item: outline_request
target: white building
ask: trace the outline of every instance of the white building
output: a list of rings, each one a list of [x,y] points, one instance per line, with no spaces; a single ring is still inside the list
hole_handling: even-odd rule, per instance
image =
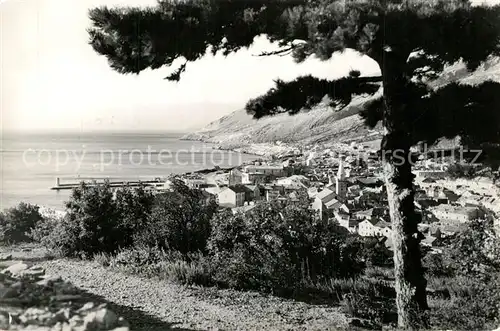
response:
[[[227,207],[231,207],[231,208],[243,206],[245,201],[245,191],[243,187],[238,187],[227,187],[221,190],[218,194],[218,202],[220,206]]]
[[[286,172],[283,166],[283,165],[276,166],[266,165],[249,165],[244,168],[245,173],[253,173],[269,175],[279,177],[284,177],[286,174]]]
[[[350,232],[353,233],[357,233],[358,231],[358,227],[359,223],[360,222],[355,219],[351,218],[349,214],[344,212],[341,210],[337,211],[334,211],[334,216],[337,221],[339,225],[345,228]]]
[[[415,176],[416,174],[417,179],[431,178],[438,179],[442,179],[446,177],[446,171],[442,170],[422,170],[420,171],[415,171]]]
[[[310,182],[308,178],[302,175],[292,175],[292,176],[276,180],[278,185],[291,186],[302,187],[306,188],[308,187]]]
[[[391,224],[382,220],[376,219],[369,220],[367,219],[359,223],[358,228],[358,234],[362,236],[381,236],[388,237],[392,236]]]
[[[324,189],[316,195],[314,201],[312,205],[312,209],[319,212],[320,218],[324,219],[325,215],[327,215],[329,209],[333,209],[340,206],[341,204],[336,198],[336,193],[329,189]]]
[[[462,223],[468,222],[481,216],[478,207],[469,206],[460,206],[446,205],[442,204],[432,208],[431,211],[434,216],[441,221],[456,221]]]

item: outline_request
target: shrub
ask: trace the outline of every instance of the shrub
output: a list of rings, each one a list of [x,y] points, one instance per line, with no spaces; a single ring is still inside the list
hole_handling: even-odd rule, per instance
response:
[[[116,207],[120,220],[118,224],[122,238],[122,242],[118,246],[127,247],[134,245],[134,236],[145,227],[147,226],[151,212],[155,199],[151,191],[147,191],[143,185],[135,188],[124,187],[116,191],[115,199]]]
[[[66,257],[73,256],[71,257],[81,256],[77,254],[81,252],[80,247],[85,244],[79,241],[79,235],[80,231],[79,224],[74,222],[66,216],[61,218],[49,218],[37,225],[29,235],[35,240],[58,256]]]
[[[426,274],[430,276],[437,277],[449,277],[454,274],[453,267],[453,262],[449,261],[447,252],[443,253],[428,252],[424,257],[422,261],[423,265],[426,270]]]
[[[157,196],[153,206],[151,214],[144,226],[140,229],[135,237],[135,242],[137,245],[158,246],[166,250],[177,251],[184,254],[191,252],[206,251],[207,241],[210,235],[210,221],[217,210],[218,206],[215,200],[212,196],[208,196],[204,191],[190,189],[180,181],[174,179],[172,182],[172,191],[161,194]]]
[[[453,267],[456,273],[467,276],[474,276],[478,278],[490,278],[490,275],[500,272],[500,259],[497,257],[500,256],[500,242],[496,236],[493,225],[493,219],[488,217],[484,220],[475,220],[469,223],[468,228],[462,233],[451,243],[450,256],[453,261]]]
[[[100,265],[106,267],[110,266],[113,258],[113,256],[107,253],[96,253],[98,254],[94,255],[94,261]]]
[[[461,330],[482,330],[497,327],[500,317],[500,259],[500,244],[493,231],[493,222],[491,218],[474,221],[469,224],[467,229],[452,241],[449,252],[445,251],[443,265],[451,267],[452,272],[444,275],[438,271],[433,273],[442,277],[429,277],[428,287],[433,293],[446,294],[430,299],[431,313],[431,320],[434,326],[442,328]],[[441,261],[434,267],[439,268]]]
[[[194,254],[185,259],[178,259],[160,262],[159,267],[164,278],[168,279],[177,283],[185,285],[195,285],[210,286],[214,284],[213,275],[210,260],[202,254]]]
[[[431,312],[431,321],[434,327],[458,330],[481,330],[492,329],[498,326],[499,315],[500,311],[500,274],[495,274],[488,282],[478,282],[478,280],[471,277],[460,276],[458,277],[441,279],[436,285],[436,280],[432,285],[441,291],[445,290],[452,296],[447,300],[440,299],[436,300],[430,300]]]
[[[151,277],[170,280],[176,283],[187,285],[200,285],[209,286],[213,284],[212,270],[209,259],[200,253],[182,254],[178,252],[168,251],[158,247],[139,246],[135,246],[120,250],[115,256],[101,253],[94,256],[94,261],[104,266],[108,266],[119,269],[123,271],[147,277]]]
[[[332,280],[330,286],[343,297],[344,310],[350,315],[357,318],[367,319],[378,324],[394,323],[397,319],[397,313],[395,299],[395,289],[387,282],[374,279],[350,279],[346,280]]]
[[[43,243],[45,239],[52,235],[53,230],[55,229],[58,223],[62,222],[63,216],[58,215],[55,213],[50,213],[44,217],[41,221],[37,222],[36,226],[29,231],[29,236],[32,241],[39,243]]]
[[[210,220],[218,207],[214,198],[199,190],[191,190],[179,180],[173,180],[172,191],[154,196],[142,186],[135,188],[125,187],[115,190],[110,187],[109,183],[88,185],[83,183],[73,191],[66,205],[67,212],[65,218],[60,220],[50,220],[41,225],[33,232],[32,237],[41,242],[47,247],[69,257],[91,258],[100,253],[112,254],[124,249],[134,246],[137,253],[146,246],[148,249],[159,248],[186,254],[190,252],[205,251],[207,240],[210,235]]]
[[[367,267],[364,273],[365,276],[369,278],[388,280],[393,280],[394,278],[394,270],[393,268],[383,267],[371,266],[373,267]]]
[[[213,258],[216,281],[234,288],[259,290],[284,294],[297,289],[296,285],[300,283],[315,282],[333,277],[354,277],[362,271],[364,265],[359,258],[360,244],[345,234],[340,234],[336,225],[329,225],[319,221],[305,203],[301,204],[272,202],[259,204],[250,213],[234,215],[228,211],[218,214],[212,221],[212,233],[207,247]]]
[[[62,218],[48,218],[32,231],[31,237],[48,248],[64,256],[90,258],[99,253],[115,253],[121,248],[128,247],[133,244],[133,236],[145,223],[149,214],[154,197],[142,187],[135,188],[125,187],[114,191],[107,181],[103,184],[91,185],[83,183],[73,190],[69,200],[66,204],[66,215]]]
[[[0,242],[8,244],[28,242],[31,242],[30,232],[35,228],[38,223],[42,222],[44,218],[41,214],[38,206],[22,202],[18,206],[8,209],[4,213],[0,213]]]

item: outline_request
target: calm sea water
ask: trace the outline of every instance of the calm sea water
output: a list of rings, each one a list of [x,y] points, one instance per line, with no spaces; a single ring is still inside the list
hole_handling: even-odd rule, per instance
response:
[[[61,183],[75,182],[79,179],[94,178],[102,178],[136,180],[149,180],[159,177],[165,177],[173,173],[183,173],[213,167],[217,165],[222,167],[237,166],[244,162],[253,160],[258,157],[227,151],[212,150],[212,145],[199,142],[178,140],[182,134],[166,133],[142,133],[50,134],[12,134],[3,133],[0,154],[0,208],[4,209],[15,205],[21,201],[29,202],[63,211],[64,202],[70,194],[69,190],[54,191],[49,188],[55,186],[56,178],[60,177]]]

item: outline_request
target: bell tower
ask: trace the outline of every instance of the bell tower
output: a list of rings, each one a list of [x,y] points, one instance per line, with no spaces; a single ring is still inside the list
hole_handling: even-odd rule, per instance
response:
[[[336,189],[335,193],[339,199],[345,199],[347,195],[347,186],[346,175],[342,159],[340,159],[339,162],[338,172],[336,177],[335,180],[336,185]]]

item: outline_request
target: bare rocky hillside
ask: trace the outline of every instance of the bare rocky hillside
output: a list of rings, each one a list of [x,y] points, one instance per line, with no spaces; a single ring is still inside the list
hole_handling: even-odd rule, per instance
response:
[[[365,127],[358,113],[365,103],[371,97],[359,97],[354,99],[352,103],[340,111],[336,111],[323,103],[309,111],[300,113],[294,116],[283,114],[256,120],[246,113],[244,109],[238,110],[213,122],[196,132],[186,135],[183,139],[194,140],[200,140],[221,145],[219,147],[233,149],[256,143],[270,143],[279,141],[289,143],[313,144],[331,142],[372,141],[381,138],[382,128],[369,129]],[[488,80],[500,81],[500,58],[492,58],[473,73],[468,72],[464,66],[460,63],[449,67],[441,77],[432,83],[433,86],[441,86],[454,81],[460,81],[466,84],[476,84]]]

